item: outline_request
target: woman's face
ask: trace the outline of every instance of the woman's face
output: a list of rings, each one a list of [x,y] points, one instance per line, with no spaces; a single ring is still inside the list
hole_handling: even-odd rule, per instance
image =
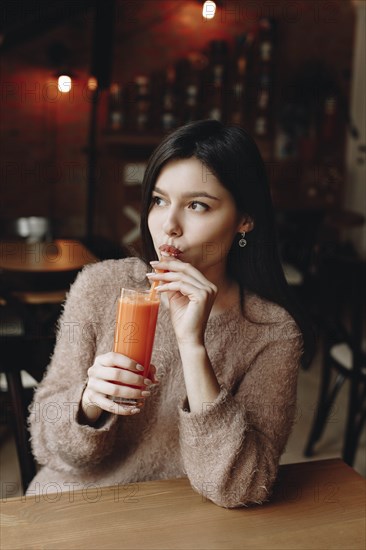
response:
[[[158,248],[164,244],[172,245],[181,252],[178,256],[182,261],[190,263],[202,272],[208,279],[210,274],[224,274],[226,267],[226,259],[234,238],[239,231],[249,230],[243,226],[243,215],[239,214],[231,194],[226,189],[201,161],[193,157],[189,159],[176,160],[169,162],[161,171],[152,194],[152,204],[148,217],[148,225],[158,257],[162,256]],[[211,281],[217,278],[211,277]]]

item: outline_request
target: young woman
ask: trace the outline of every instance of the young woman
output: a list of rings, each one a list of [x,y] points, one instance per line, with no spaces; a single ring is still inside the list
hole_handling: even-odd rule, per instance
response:
[[[141,226],[145,259],[132,258],[102,262],[85,268],[72,286],[60,320],[56,348],[46,375],[35,395],[30,417],[33,451],[42,467],[29,488],[28,493],[72,490],[94,485],[109,485],[187,476],[195,490],[221,506],[234,507],[267,500],[278,469],[278,464],[290,432],[295,413],[297,374],[304,345],[308,340],[307,329],[291,299],[278,256],[272,207],[263,162],[255,144],[245,131],[236,127],[226,127],[217,121],[207,120],[185,125],[167,137],[152,155],[144,176]],[[147,288],[158,279],[161,301],[152,360],[151,380],[142,378],[141,367],[128,357],[112,352],[117,298],[121,287]],[[113,402],[116,397],[134,398],[144,406],[127,406]],[[122,384],[144,386],[142,391]]]

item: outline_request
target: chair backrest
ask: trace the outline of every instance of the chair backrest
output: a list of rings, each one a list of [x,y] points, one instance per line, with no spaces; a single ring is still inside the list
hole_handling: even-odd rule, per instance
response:
[[[348,344],[352,351],[355,359],[362,354],[362,342],[364,338],[365,324],[366,295],[365,288],[366,262],[356,257],[340,257],[329,258],[323,262],[321,273],[322,285],[322,315],[325,325],[326,336],[330,344],[342,341]]]

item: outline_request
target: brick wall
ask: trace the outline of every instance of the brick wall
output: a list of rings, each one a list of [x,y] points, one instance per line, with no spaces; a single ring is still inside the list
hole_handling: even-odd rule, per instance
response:
[[[82,236],[85,230],[85,210],[87,187],[87,174],[85,148],[87,144],[90,104],[87,86],[92,36],[92,14],[85,14],[33,40],[8,50],[1,61],[2,82],[1,89],[1,179],[0,218],[24,215],[47,215],[57,221],[58,234],[64,236]],[[350,0],[242,0],[224,2],[224,7],[212,21],[203,21],[198,2],[174,0],[122,1],[117,2],[113,80],[128,82],[139,73],[149,73],[164,67],[190,52],[204,48],[210,40],[217,38],[231,40],[238,34],[252,29],[260,16],[273,16],[278,22],[277,102],[280,98],[293,72],[309,59],[320,58],[335,75],[340,87],[348,99],[353,46],[354,14]],[[72,95],[57,93],[46,53],[48,44],[64,40],[72,51],[72,61],[77,77]],[[104,185],[103,174],[99,175],[99,187]]]

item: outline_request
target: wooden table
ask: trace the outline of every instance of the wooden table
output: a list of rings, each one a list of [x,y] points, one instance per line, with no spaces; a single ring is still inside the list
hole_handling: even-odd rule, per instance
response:
[[[0,269],[11,271],[32,272],[53,272],[72,271],[80,269],[86,264],[95,262],[97,259],[82,243],[76,240],[57,240],[49,242],[29,243],[16,241],[10,242],[0,242]]]
[[[20,241],[14,241],[10,242],[0,241],[0,268],[3,272],[2,276],[6,282],[5,287],[10,287],[14,295],[24,303],[36,305],[47,303],[60,303],[64,301],[66,294],[66,290],[75,278],[77,273],[84,265],[98,261],[96,257],[78,240],[56,240],[50,242],[28,243]]]
[[[22,548],[33,549],[145,549],[203,549],[207,550],[218,549],[232,550],[239,549],[294,549],[349,550],[365,548],[365,480],[340,460],[336,459],[282,466],[271,502],[264,505],[231,510],[221,508],[194,492],[186,479],[142,483],[104,488],[92,488],[67,494],[52,493],[35,496],[4,499],[1,508],[1,550]]]

